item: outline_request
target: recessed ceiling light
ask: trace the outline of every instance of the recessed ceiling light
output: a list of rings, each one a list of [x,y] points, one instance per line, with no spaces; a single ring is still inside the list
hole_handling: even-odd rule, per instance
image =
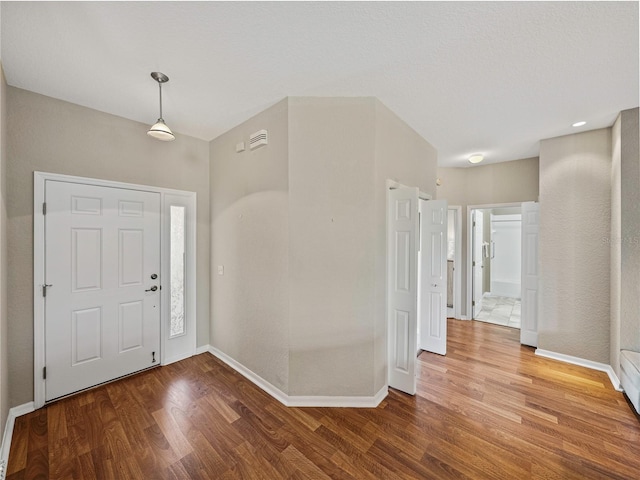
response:
[[[472,154],[468,159],[469,162],[473,164],[475,164],[479,163],[483,161],[484,157],[482,154]]]
[[[571,125],[574,127],[578,127],[582,126],[586,124],[586,121],[581,121],[577,122]]]

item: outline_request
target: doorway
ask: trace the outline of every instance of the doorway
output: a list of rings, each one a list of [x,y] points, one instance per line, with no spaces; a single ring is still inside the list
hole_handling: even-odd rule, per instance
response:
[[[37,409],[47,402],[150,367],[167,364],[195,354],[196,337],[195,294],[195,193],[93,179],[35,172],[34,178],[34,404]]]
[[[470,239],[471,253],[470,257],[471,309],[473,319],[485,322],[519,329],[521,325],[521,268],[522,218],[520,205],[495,205],[470,208]]]

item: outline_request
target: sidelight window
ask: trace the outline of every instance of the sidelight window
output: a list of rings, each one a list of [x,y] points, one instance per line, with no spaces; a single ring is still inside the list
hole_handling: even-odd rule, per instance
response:
[[[170,338],[185,334],[185,222],[185,206],[170,206],[170,308],[171,312],[170,331]]]

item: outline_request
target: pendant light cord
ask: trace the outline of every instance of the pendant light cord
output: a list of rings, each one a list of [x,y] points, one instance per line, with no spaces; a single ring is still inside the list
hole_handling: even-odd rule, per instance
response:
[[[162,111],[162,83],[160,82],[158,82],[159,88],[159,97],[160,115],[160,120],[163,120]]]

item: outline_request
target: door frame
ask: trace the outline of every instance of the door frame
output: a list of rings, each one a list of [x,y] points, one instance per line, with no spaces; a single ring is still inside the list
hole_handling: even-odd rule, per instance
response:
[[[461,319],[462,294],[461,290],[462,282],[462,206],[456,205],[450,205],[447,210],[455,210],[454,225],[455,238],[454,267],[453,279],[454,285],[454,297],[453,302],[454,318]]]
[[[472,211],[478,209],[482,210],[487,209],[513,207],[521,207],[523,202],[511,202],[509,203],[481,204],[479,205],[467,205],[466,245],[466,278],[467,288],[465,301],[467,314],[466,316],[468,320],[473,320],[472,299],[472,280],[473,276],[472,265],[472,238],[473,234],[472,227]]]
[[[193,355],[196,350],[196,226],[196,193],[187,191],[84,177],[73,176],[34,171],[34,189],[33,226],[34,230],[33,245],[33,310],[34,332],[34,408],[41,408],[45,403],[45,388],[46,384],[43,374],[45,363],[45,300],[42,294],[45,271],[45,215],[42,207],[45,200],[45,185],[47,180],[88,185],[144,191],[160,194],[161,205],[160,226],[160,252],[161,273],[170,260],[166,236],[170,198],[180,198],[186,207],[187,214],[185,231],[186,237],[185,246],[186,250],[185,301],[186,319],[191,353],[178,358],[166,359],[165,355],[169,334],[170,310],[163,307],[165,298],[168,294],[168,289],[160,290],[161,313],[160,318],[160,366]]]

